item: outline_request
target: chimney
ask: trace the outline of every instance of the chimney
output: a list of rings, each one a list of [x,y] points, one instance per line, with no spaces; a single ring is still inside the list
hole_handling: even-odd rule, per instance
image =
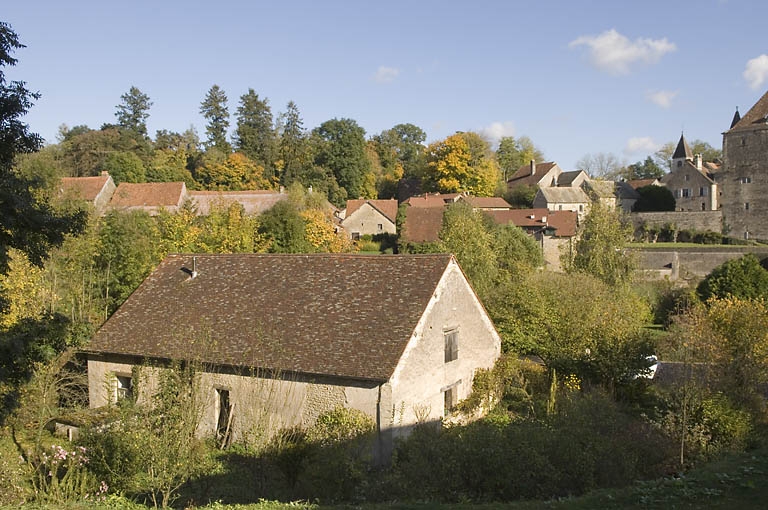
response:
[[[285,192],[285,187],[281,185],[279,188],[279,192],[280,194],[284,194]]]
[[[547,216],[542,216],[541,218],[541,222],[545,224],[546,226],[547,222]]]
[[[190,279],[193,279],[197,277],[198,276],[198,272],[196,270],[196,257],[193,257],[193,266],[192,271],[190,277]]]
[[[694,160],[697,170],[701,171],[702,169],[702,156],[699,152],[699,154],[696,154]]]
[[[100,175],[103,176],[107,176],[109,175],[108,171],[104,170],[102,170]]]
[[[530,168],[531,172],[530,175],[535,175],[536,171],[536,165],[535,160],[532,159],[530,162]]]

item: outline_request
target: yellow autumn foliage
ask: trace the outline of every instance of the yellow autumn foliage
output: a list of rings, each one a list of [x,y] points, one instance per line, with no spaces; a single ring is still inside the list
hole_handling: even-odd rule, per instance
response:
[[[0,315],[0,328],[6,329],[12,327],[24,318],[39,318],[43,312],[42,304],[44,300],[43,270],[31,264],[24,253],[14,249],[9,249],[10,260],[8,273],[0,275],[0,292],[7,304],[5,312]]]
[[[307,242],[318,251],[334,253],[348,252],[352,250],[352,242],[342,233],[337,233],[329,214],[320,209],[311,208],[303,211],[299,214],[305,220],[305,233]]]

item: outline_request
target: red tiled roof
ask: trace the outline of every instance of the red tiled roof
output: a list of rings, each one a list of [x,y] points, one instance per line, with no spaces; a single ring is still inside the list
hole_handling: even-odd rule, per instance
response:
[[[368,203],[395,224],[398,207],[397,199],[380,200],[366,199],[356,199],[354,200],[347,200],[346,211],[346,217],[348,217],[363,205],[363,204]]]
[[[90,177],[70,177],[62,178],[60,184],[60,189],[63,194],[76,198],[88,201],[94,201],[103,189],[109,178],[109,174]]]
[[[440,207],[417,207],[411,206],[407,208],[405,218],[403,229],[401,236],[405,241],[417,243],[430,242],[435,242],[439,240],[438,236],[442,226],[444,209],[444,205]]]
[[[478,197],[469,195],[465,195],[460,199],[464,200],[476,209],[511,209],[512,207],[508,202],[501,197]]]
[[[128,207],[166,207],[179,206],[182,202],[186,193],[186,188],[184,182],[171,182],[169,183],[123,183],[119,184],[110,202],[110,206],[115,208]]]
[[[532,209],[518,209],[498,211],[485,211],[497,224],[503,225],[511,223],[519,227],[526,229],[549,227],[555,229],[555,236],[560,237],[570,237],[575,235],[577,230],[577,221],[578,213],[571,211],[550,211],[545,208],[536,208]]]
[[[653,185],[659,185],[659,180],[654,178],[652,179],[638,179],[626,181],[632,188],[636,190],[642,187]]]
[[[416,208],[433,207],[442,207],[449,203],[454,201],[461,194],[457,193],[446,194],[432,193],[427,193],[427,194],[411,197],[405,200],[404,203]]]
[[[380,381],[389,380],[452,257],[447,254],[425,255],[366,256],[343,254],[285,255],[244,254],[214,255],[169,255],[99,330],[85,350],[90,353],[127,355],[159,359],[187,359],[197,353],[213,364],[241,366]],[[193,265],[198,275],[191,279]]]

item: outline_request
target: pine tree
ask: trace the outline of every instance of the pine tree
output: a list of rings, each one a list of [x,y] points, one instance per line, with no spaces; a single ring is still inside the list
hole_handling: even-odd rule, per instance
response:
[[[144,136],[147,136],[147,130],[146,121],[149,116],[149,110],[153,103],[150,100],[149,96],[140,91],[137,87],[132,86],[127,93],[121,95],[121,104],[117,105],[117,110],[115,114],[121,127],[132,130]]]
[[[236,144],[236,149],[244,154],[249,158],[265,168],[265,176],[270,179],[275,175],[274,167],[276,152],[276,137],[271,110],[267,99],[260,99],[252,88],[240,98],[240,105],[237,109],[237,126],[235,134]]]
[[[229,126],[229,119],[230,115],[228,110],[226,93],[217,85],[213,85],[209,90],[203,102],[201,103],[200,112],[207,121],[206,128],[207,141],[206,142],[206,149],[214,148],[223,152],[228,153],[232,151],[232,147],[227,140],[227,133]]]

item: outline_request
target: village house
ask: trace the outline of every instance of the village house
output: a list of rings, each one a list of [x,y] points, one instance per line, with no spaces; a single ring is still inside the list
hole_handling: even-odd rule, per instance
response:
[[[501,225],[512,224],[519,227],[538,241],[541,247],[545,262],[545,266],[549,269],[557,271],[562,270],[561,261],[561,255],[572,251],[578,227],[578,213],[571,211],[550,211],[545,208],[537,208],[533,209],[515,209],[503,211],[491,211],[487,213],[496,223]]]
[[[451,414],[457,402],[469,395],[475,371],[491,367],[500,354],[500,337],[453,256],[448,254],[381,256],[375,257],[345,254],[282,255],[232,254],[228,255],[169,255],[99,330],[87,347],[90,407],[99,408],[131,396],[142,402],[156,385],[158,368],[135,368],[141,366],[160,366],[170,360],[201,360],[205,368],[198,381],[205,399],[198,431],[201,435],[230,434],[234,441],[268,437],[281,428],[312,425],[320,414],[340,406],[361,410],[375,420],[380,453],[389,454],[394,439],[407,433],[419,422],[438,422]],[[149,380],[133,381],[147,372]]]
[[[116,185],[108,172],[104,171],[98,176],[82,177],[68,177],[60,179],[59,192],[62,197],[68,199],[85,201],[91,204],[98,215],[103,214],[116,189]]]
[[[340,225],[348,234],[351,239],[357,240],[364,235],[396,234],[396,220],[398,208],[397,200],[393,199],[385,200],[359,199],[357,200],[348,200],[345,209],[339,215],[341,220]]]
[[[156,215],[162,210],[173,213],[178,211],[189,197],[184,182],[158,182],[154,183],[120,183],[115,191],[109,204],[110,209],[125,211],[142,210],[151,215]]]
[[[585,191],[580,187],[545,187],[539,189],[536,194],[533,201],[533,208],[543,208],[552,211],[572,211],[578,214],[581,221],[588,211],[591,200]]]
[[[713,211],[718,210],[718,189],[715,179],[715,174],[719,168],[717,164],[703,164],[700,153],[694,156],[683,134],[672,157],[671,172],[662,177],[661,183],[671,191],[676,199],[676,211]]]

